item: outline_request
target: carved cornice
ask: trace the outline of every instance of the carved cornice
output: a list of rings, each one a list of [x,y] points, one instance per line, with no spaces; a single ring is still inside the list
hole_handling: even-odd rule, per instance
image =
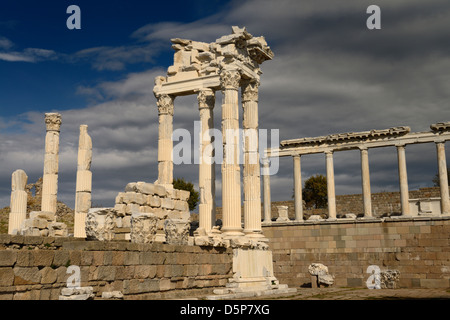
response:
[[[215,94],[213,90],[211,89],[205,88],[207,89],[203,89],[199,90],[197,96],[199,108],[200,109],[208,108],[213,109],[215,104]]]
[[[61,115],[58,113],[46,113],[45,116],[46,131],[60,131],[60,127],[62,122],[61,119]]]
[[[242,95],[241,93],[242,102],[252,101],[256,102],[258,101],[259,83],[256,81],[249,81],[245,83],[244,83],[242,87]]]
[[[433,130],[431,131],[445,131],[450,130],[450,122],[438,122],[440,123],[433,124],[429,127]]]
[[[241,76],[238,70],[222,70],[220,74],[220,78],[221,86],[222,90],[230,89],[234,90],[238,90],[241,78]]]
[[[392,137],[401,136],[406,134],[410,132],[410,128],[405,126],[406,127],[395,127],[387,129],[366,131],[362,132],[353,132],[336,134],[332,134],[327,136],[323,136],[311,138],[305,138],[290,140],[281,141],[280,146],[283,147],[288,147],[310,145],[327,144],[340,142],[357,141],[362,141],[370,139],[380,139],[386,137]]]
[[[166,94],[162,94],[157,96],[157,104],[159,116],[165,114],[173,116],[174,112],[174,103],[173,105],[174,98],[170,95]]]

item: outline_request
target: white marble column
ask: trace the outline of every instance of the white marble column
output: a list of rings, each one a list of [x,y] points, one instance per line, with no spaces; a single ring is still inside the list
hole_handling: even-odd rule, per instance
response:
[[[302,222],[303,220],[303,209],[302,188],[301,165],[301,156],[299,155],[295,155],[294,157],[293,155],[294,177],[294,199],[295,217],[295,221],[299,221]]]
[[[51,212],[56,214],[57,206],[58,175],[59,142],[59,138],[61,122],[61,115],[57,113],[46,113],[45,116],[46,130],[45,147],[44,166],[43,179],[42,194],[41,211]]]
[[[438,167],[439,182],[440,186],[441,206],[441,214],[446,215],[450,215],[450,208],[449,189],[448,182],[447,167],[445,149],[445,141],[437,141],[436,144],[437,151]]]
[[[327,188],[328,208],[328,219],[336,219],[336,210],[335,187],[334,170],[333,157],[333,151],[327,151],[326,153],[325,151],[326,159],[326,164],[327,184]]]
[[[261,216],[261,192],[260,169],[260,163],[258,145],[259,147],[258,122],[258,91],[259,83],[254,81],[246,81],[242,87],[243,126],[244,161],[243,168],[244,207],[244,232],[247,236],[256,237],[262,237]]]
[[[213,111],[215,103],[215,92],[210,89],[203,89],[199,91],[197,96],[199,108],[201,126],[200,135],[199,175],[199,192],[200,196],[199,209],[199,228],[203,228],[207,232],[209,232],[215,224],[215,213],[216,209],[215,198],[215,176],[214,151],[212,137],[210,130],[214,128],[214,124]]]
[[[405,145],[397,145],[398,166],[399,176],[400,191],[401,205],[402,216],[410,216],[409,199],[408,182],[407,173],[406,160],[405,149]]]
[[[22,222],[26,219],[27,207],[27,193],[25,189],[27,182],[28,177],[23,170],[16,170],[12,175],[12,187],[10,207],[9,221],[8,228],[8,234],[13,234],[20,230]]]
[[[241,75],[237,70],[222,70],[220,77],[223,97],[222,104],[222,128],[223,150],[223,161],[221,169],[222,173],[222,195],[223,221],[222,232],[228,236],[238,236],[243,235],[241,221],[241,195],[240,176],[239,153],[239,116],[238,93]]]
[[[86,238],[85,225],[87,214],[91,206],[92,176],[92,172],[90,171],[92,158],[92,141],[87,131],[88,127],[87,125],[81,125],[80,128],[78,155],[77,175],[76,182],[76,194],[74,220],[74,237],[81,238]]]
[[[172,141],[173,127],[174,101],[174,96],[166,94],[161,94],[156,97],[157,101],[159,121],[158,153],[158,179],[156,183],[171,188],[173,187],[173,139]]]
[[[364,217],[372,217],[371,193],[370,178],[369,164],[368,153],[368,149],[364,147],[360,147],[361,159],[361,170],[363,198],[363,203]]]
[[[272,222],[271,207],[271,195],[270,184],[269,163],[269,159],[265,158],[262,160],[263,168],[263,184],[264,206],[264,223],[270,223]]]

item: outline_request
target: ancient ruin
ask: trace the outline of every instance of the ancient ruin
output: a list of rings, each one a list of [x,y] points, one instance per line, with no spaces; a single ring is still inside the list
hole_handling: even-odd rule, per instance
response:
[[[388,129],[346,133],[310,138],[304,138],[281,141],[279,148],[266,150],[266,157],[275,156],[279,157],[292,156],[294,163],[294,179],[295,211],[296,221],[303,221],[303,209],[301,195],[302,195],[300,161],[301,157],[309,154],[324,153],[326,161],[327,191],[328,201],[328,219],[336,219],[335,187],[334,176],[333,153],[341,151],[359,149],[361,154],[361,166],[362,188],[364,208],[364,218],[372,218],[368,149],[392,146],[397,147],[399,180],[401,199],[402,217],[409,217],[415,215],[431,213],[431,203],[437,199],[424,199],[409,199],[405,149],[407,145],[421,143],[436,143],[441,197],[439,198],[440,206],[433,211],[433,215],[438,215],[446,216],[450,215],[450,204],[447,175],[447,167],[445,153],[445,141],[450,140],[450,122],[444,122],[430,125],[431,131],[427,132],[410,132],[410,127],[396,127]],[[264,193],[270,194],[269,183],[264,183]],[[264,206],[270,208],[269,203]],[[269,197],[264,201],[270,201]]]
[[[450,140],[450,122],[431,124],[431,131],[411,133],[409,126],[281,141],[279,148],[267,149],[260,159],[258,129],[258,98],[262,63],[273,58],[273,53],[263,37],[254,37],[244,28],[232,27],[232,33],[209,43],[177,38],[171,40],[175,52],[173,62],[165,76],[157,76],[153,90],[158,111],[158,179],[153,183],[141,181],[124,183],[125,188],[116,195],[114,207],[91,208],[92,186],[92,142],[87,125],[80,125],[75,199],[74,234],[69,236],[66,224],[57,221],[58,161],[61,114],[45,113],[46,135],[42,190],[36,183],[36,193],[42,201],[40,209],[27,214],[27,174],[21,169],[12,174],[11,208],[7,235],[0,235],[0,298],[17,299],[56,299],[65,300],[143,298],[171,298],[194,293],[210,299],[227,299],[296,292],[295,286],[361,286],[364,282],[367,263],[389,267],[380,274],[384,287],[448,287],[448,230],[450,218],[450,205],[444,142]],[[173,120],[176,115],[175,99],[179,96],[196,94],[201,127],[199,178],[199,227],[192,233],[188,191],[175,189],[173,185]],[[381,218],[374,213],[370,186],[369,149],[391,146],[397,147],[401,206],[401,216]],[[361,150],[363,218],[351,212],[339,212],[336,200],[333,153],[353,149]],[[410,197],[407,183],[406,146],[414,143],[436,143],[440,188],[438,197]],[[304,215],[302,193],[301,156],[324,152],[327,178],[328,204],[327,220],[318,214]],[[269,166],[272,157],[293,157],[294,189],[295,198],[291,210],[287,204],[276,205],[277,217],[272,219]],[[222,225],[216,225],[216,182],[213,139],[210,133],[214,123],[215,94],[219,90],[222,94],[221,111],[223,159],[221,164],[222,200]],[[239,162],[239,90],[243,109],[243,167]],[[69,283],[67,271],[78,270],[75,286]],[[422,268],[412,271],[416,264],[430,267],[435,261],[438,268]],[[261,172],[263,176],[263,204],[261,200]],[[288,216],[294,207],[294,220]]]

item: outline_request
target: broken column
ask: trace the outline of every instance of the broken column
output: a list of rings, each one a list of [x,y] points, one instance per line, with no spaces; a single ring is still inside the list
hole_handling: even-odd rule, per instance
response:
[[[303,221],[303,208],[302,189],[301,166],[301,156],[296,154],[293,158],[294,172],[294,197],[295,217],[295,221]]]
[[[261,204],[260,171],[258,133],[258,91],[259,83],[255,81],[246,81],[242,88],[243,124],[243,136],[244,154],[243,177],[244,199],[244,232],[247,236],[258,237],[263,237],[261,223]]]
[[[159,124],[158,156],[158,179],[156,183],[172,189],[173,186],[173,142],[172,137],[173,131],[174,97],[167,94],[156,95],[158,108]]]
[[[58,172],[59,137],[61,122],[61,115],[57,113],[46,113],[45,116],[46,130],[45,147],[44,168],[42,194],[41,211],[56,213],[57,207]]]
[[[91,207],[92,174],[90,170],[92,158],[92,141],[87,131],[88,127],[87,125],[81,125],[80,128],[78,155],[77,175],[76,182],[76,195],[74,219],[74,237],[82,238],[86,238],[85,225],[87,213]]]
[[[370,177],[369,166],[368,153],[368,149],[364,147],[360,147],[361,157],[361,165],[362,179],[363,201],[364,213],[364,217],[372,217],[371,198]]]
[[[263,182],[264,204],[264,223],[271,223],[271,199],[270,180],[269,159],[264,157],[262,161],[263,165]]]
[[[241,218],[241,198],[240,175],[239,154],[239,119],[238,96],[238,90],[241,76],[238,70],[222,70],[220,76],[221,86],[223,94],[222,109],[222,126],[223,148],[222,179],[222,193],[223,221],[222,232],[229,236],[238,236],[242,235]]]
[[[214,128],[213,116],[213,112],[215,101],[215,94],[213,90],[209,89],[203,89],[198,92],[198,100],[201,126],[200,135],[200,148],[199,181],[199,191],[200,195],[199,212],[199,228],[203,228],[207,233],[211,230],[215,223],[215,164],[213,163],[214,151],[212,137],[210,130]]]
[[[11,199],[9,219],[8,232],[9,234],[13,234],[17,233],[20,229],[22,222],[26,219],[27,205],[27,192],[25,191],[25,187],[27,183],[28,176],[26,174],[23,170],[16,170],[12,175],[12,186]]]

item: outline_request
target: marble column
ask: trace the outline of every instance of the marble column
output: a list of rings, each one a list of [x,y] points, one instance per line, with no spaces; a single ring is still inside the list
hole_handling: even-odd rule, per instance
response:
[[[446,215],[450,215],[450,201],[449,196],[448,175],[447,167],[445,149],[445,141],[437,141],[436,144],[437,151],[438,167],[439,182],[440,186],[441,206],[441,214]]]
[[[10,207],[9,221],[8,228],[8,234],[14,234],[20,230],[22,222],[26,219],[27,207],[27,193],[25,189],[27,182],[28,177],[23,170],[16,170],[12,175],[12,187]]]
[[[215,224],[215,213],[216,209],[215,198],[215,176],[214,151],[212,137],[210,130],[214,128],[213,111],[215,103],[215,92],[210,89],[203,89],[199,91],[197,96],[199,108],[201,126],[200,135],[200,154],[199,158],[200,162],[199,167],[199,192],[200,196],[199,209],[199,228],[203,228],[207,232],[209,232]]]
[[[222,104],[222,128],[223,150],[223,160],[221,168],[222,174],[222,195],[223,221],[222,232],[227,236],[238,236],[243,235],[241,223],[241,195],[240,176],[239,153],[239,116],[238,93],[241,75],[237,70],[222,70],[220,77],[223,97]]]
[[[363,203],[364,217],[372,217],[371,195],[370,176],[369,165],[368,152],[368,148],[360,147],[361,159],[361,170],[363,198]]]
[[[244,153],[243,176],[244,200],[244,232],[247,236],[258,237],[262,237],[261,216],[261,192],[259,148],[258,121],[258,91],[259,83],[255,81],[245,81],[242,87],[242,94],[241,98],[243,110],[243,135]]]
[[[326,164],[327,184],[327,188],[328,208],[328,219],[336,219],[336,210],[335,187],[334,170],[333,157],[333,151],[327,151],[326,153],[325,151],[326,159]]]
[[[400,195],[401,203],[401,208],[402,216],[410,216],[409,199],[408,183],[407,172],[406,162],[405,149],[405,145],[397,145],[398,168],[399,174]]]
[[[80,128],[78,155],[77,175],[76,182],[76,194],[74,220],[74,237],[81,238],[86,238],[85,225],[87,214],[91,206],[92,176],[92,172],[90,171],[92,158],[92,141],[87,131],[88,127],[87,125],[81,125]]]
[[[41,211],[51,212],[56,214],[57,206],[58,175],[59,142],[59,138],[61,122],[61,115],[57,113],[46,113],[45,116],[46,129],[45,148],[44,166],[43,179],[42,194]]]
[[[293,155],[294,177],[294,199],[295,217],[295,221],[299,221],[302,222],[303,220],[303,209],[302,188],[301,165],[301,156],[299,155],[295,155],[294,157]]]
[[[156,95],[157,100],[159,123],[158,152],[158,179],[156,183],[169,188],[173,188],[173,139],[172,141],[173,127],[174,101],[174,96],[166,94]]]
[[[265,158],[264,157],[262,161],[263,167],[263,184],[264,206],[264,223],[271,223],[272,219],[271,210],[271,195],[270,184],[269,163],[269,159]]]

